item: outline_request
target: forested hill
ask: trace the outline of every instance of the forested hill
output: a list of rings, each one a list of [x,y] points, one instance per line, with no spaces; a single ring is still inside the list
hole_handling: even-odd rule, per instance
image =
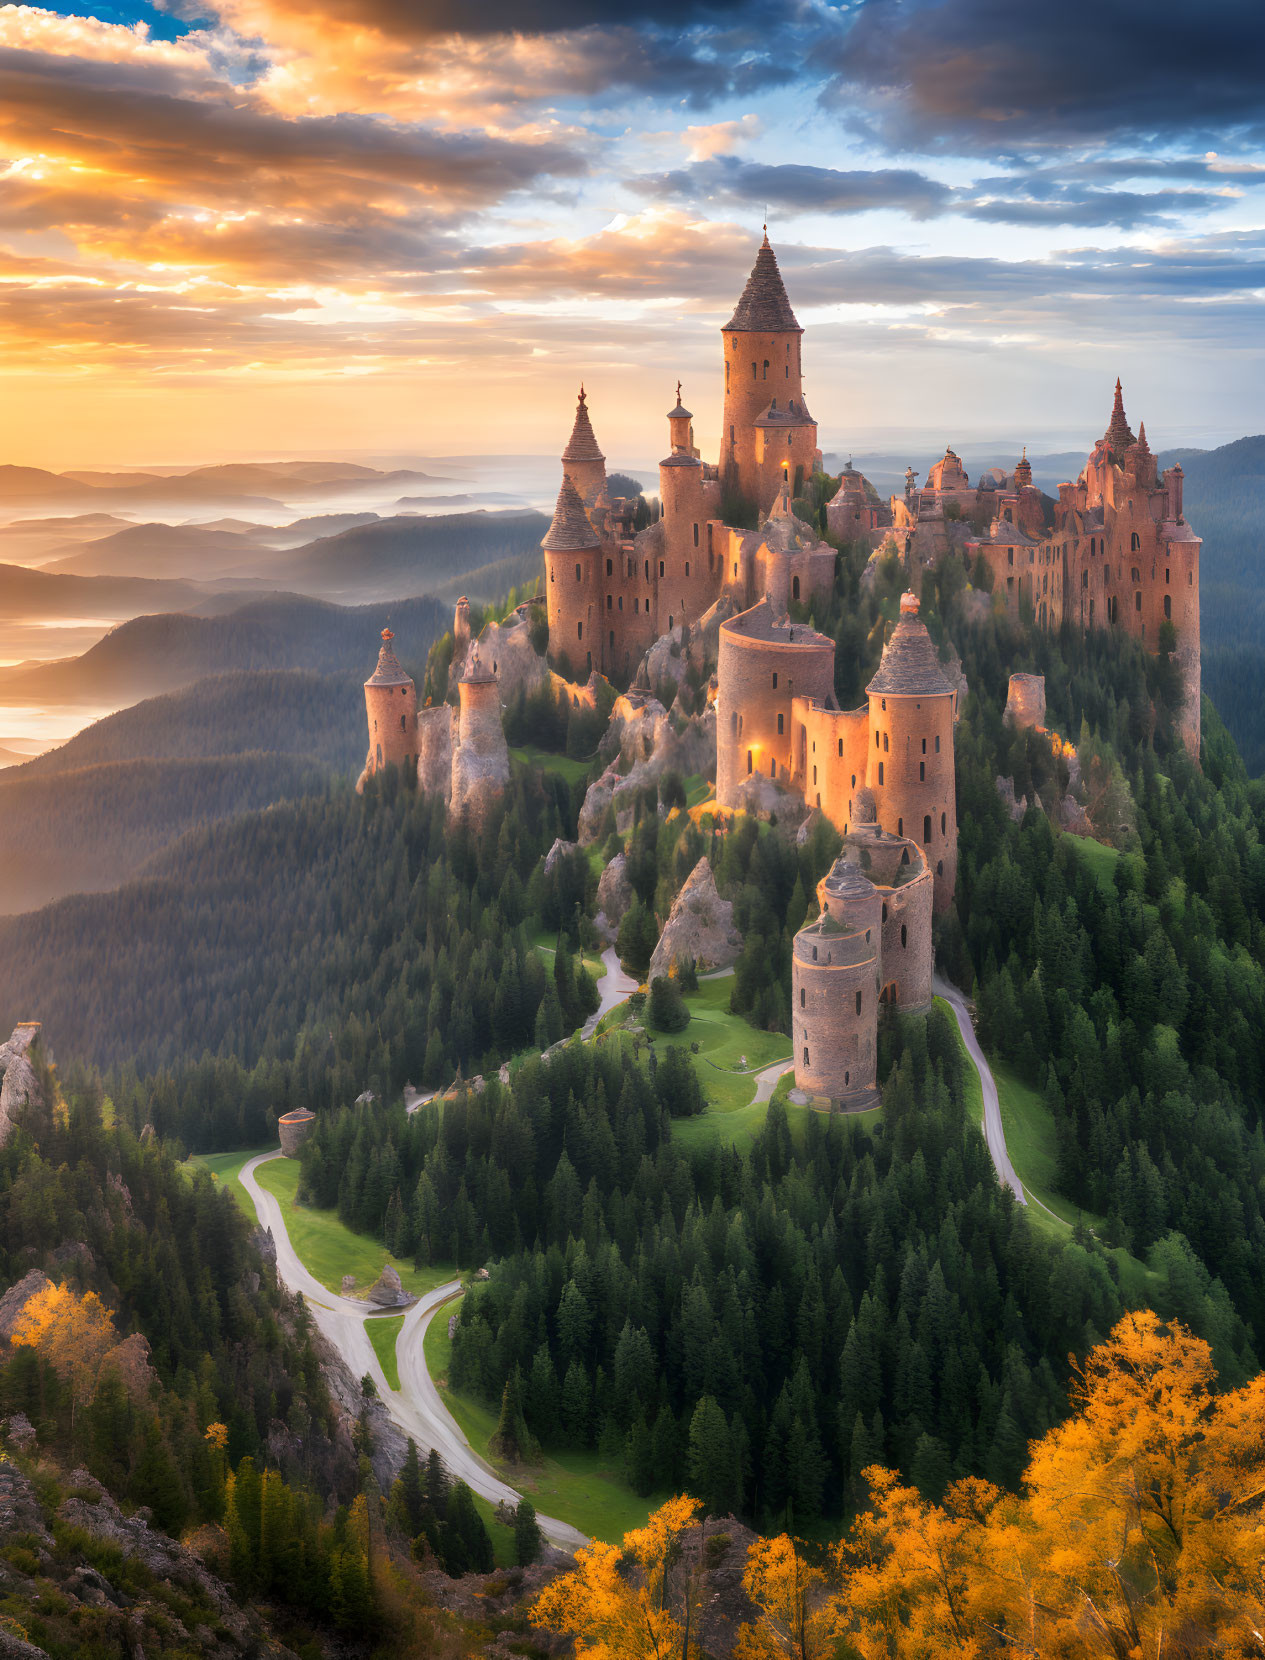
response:
[[[243,670],[303,669],[323,673],[369,674],[374,666],[387,613],[382,605],[343,607],[290,593],[244,603],[226,614],[206,618],[179,613],[140,616],[116,628],[76,660],[0,671],[0,697],[12,702],[50,700],[58,703],[132,701],[184,686],[208,676]],[[426,597],[394,601],[389,610],[402,660],[422,660],[449,620],[447,610],[436,601]]]

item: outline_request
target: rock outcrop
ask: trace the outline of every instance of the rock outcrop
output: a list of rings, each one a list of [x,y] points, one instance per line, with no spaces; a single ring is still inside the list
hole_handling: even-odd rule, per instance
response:
[[[6,1142],[27,1106],[37,1108],[43,1104],[42,1093],[37,1075],[28,1055],[40,1031],[40,1022],[22,1022],[16,1026],[8,1040],[0,1046],[0,1146]]]
[[[386,1264],[378,1279],[367,1293],[367,1300],[379,1306],[393,1308],[407,1306],[412,1300],[410,1296],[403,1288],[399,1273],[393,1266]]]
[[[6,1343],[11,1341],[19,1318],[27,1303],[38,1293],[50,1287],[53,1282],[39,1269],[32,1269],[20,1280],[8,1289],[0,1300],[0,1338]]]
[[[633,890],[627,871],[627,859],[623,853],[618,853],[606,866],[598,883],[597,898],[599,914],[603,915],[610,929],[617,930],[619,924],[632,902]]]
[[[578,842],[566,840],[558,836],[554,841],[545,857],[543,870],[545,875],[549,875],[561,859],[576,851],[579,846]]]
[[[651,726],[644,724],[650,704],[642,705],[643,713],[628,727],[629,741],[643,753],[624,775],[614,763],[590,784],[579,816],[578,833],[580,845],[590,845],[599,838],[608,807],[614,805],[617,829],[622,833],[632,825],[637,792],[651,785],[657,786],[663,775],[676,771],[682,778],[699,774],[714,776],[716,748],[716,719],[714,706],[697,716],[680,717],[663,710],[657,700],[651,700],[658,713],[650,715]]]
[[[1044,729],[1046,722],[1046,701],[1044,676],[1029,674],[1012,674],[1009,679],[1008,694],[1004,717],[1007,722],[1023,727]]]
[[[779,826],[797,829],[809,810],[802,796],[796,791],[789,789],[770,777],[756,773],[744,778],[736,793],[737,809],[759,819],[776,822]]]
[[[551,675],[546,659],[537,654],[532,644],[528,607],[516,609],[503,623],[488,623],[479,638],[479,654],[497,679],[502,703],[509,707],[522,694],[528,697],[550,682]]]
[[[648,979],[668,974],[673,966],[691,959],[700,972],[731,966],[735,962],[742,948],[741,936],[733,924],[733,905],[720,898],[708,859],[704,856],[699,861],[677,895],[650,964]]]

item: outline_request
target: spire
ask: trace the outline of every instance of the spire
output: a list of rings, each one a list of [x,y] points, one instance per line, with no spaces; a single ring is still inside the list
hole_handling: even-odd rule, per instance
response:
[[[802,333],[790,304],[774,253],[768,241],[767,228],[750,275],[734,313],[723,332],[786,333],[791,332]]]
[[[1113,459],[1118,462],[1122,461],[1126,450],[1135,440],[1126,418],[1123,402],[1121,381],[1117,377],[1112,415],[1105,437],[1107,443],[1112,451]]]
[[[592,461],[604,461],[605,458],[598,445],[591,423],[583,384],[581,383],[572,434],[561,458],[563,462]]]
[[[376,667],[366,685],[401,685],[412,684],[411,677],[405,673],[394,652],[391,643],[394,638],[393,630],[388,626],[383,628],[380,636],[382,643]]]
[[[547,551],[569,552],[597,548],[600,543],[585,510],[584,504],[569,475],[564,473],[551,525],[542,541],[542,548]]]

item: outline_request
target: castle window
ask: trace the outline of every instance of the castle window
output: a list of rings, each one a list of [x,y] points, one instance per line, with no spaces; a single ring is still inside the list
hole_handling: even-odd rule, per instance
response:
[[[771,757],[770,764],[770,777],[776,777],[777,765],[775,757]]]
[[[684,573],[686,578],[688,578],[690,573],[690,562],[687,560],[684,565]]]
[[[1170,568],[1166,566],[1165,571],[1165,582],[1167,586],[1170,582]]]
[[[800,577],[794,576],[792,584],[792,598],[798,601],[800,597]]]
[[[806,1006],[806,990],[801,986],[800,999],[801,1009]]]
[[[920,774],[920,781],[925,781],[925,762],[919,762]]]
[[[668,621],[668,628],[670,633],[673,626],[673,618],[671,614],[669,614]]]
[[[1082,570],[1082,587],[1087,590],[1089,583],[1089,572],[1087,568]]]
[[[639,597],[634,596],[634,613],[639,615],[639,608],[640,604]]]
[[[609,633],[609,643],[611,648],[614,649],[615,639],[614,631],[612,629]]]
[[[932,821],[930,815],[924,815],[923,836],[924,845],[929,844],[932,836]]]
[[[1008,559],[1008,564],[1013,567],[1014,561],[1014,549],[1012,547],[1007,549]]]
[[[940,754],[941,746],[941,740],[939,736],[936,736],[934,742],[935,752]]]
[[[1142,608],[1142,596],[1141,596],[1140,590],[1135,592],[1135,611],[1140,613]]]
[[[903,836],[903,818],[898,816],[897,825],[897,836]]]
[[[608,558],[606,562],[606,573],[608,577],[613,575],[613,560]]]
[[[1138,567],[1131,567],[1131,581],[1136,584],[1140,581],[1140,575]]]
[[[885,753],[889,751],[889,735],[885,732],[883,735],[883,749]]]
[[[855,1000],[856,1014],[860,1015],[862,1011],[862,995],[861,991],[857,991],[855,995]]]
[[[582,581],[582,567],[580,563],[576,563],[575,568],[575,578],[577,582]]]
[[[769,366],[769,360],[763,360],[763,379],[767,381],[767,378]]]
[[[730,441],[732,447],[735,442],[735,428],[733,424],[731,424],[730,431]]]
[[[1188,570],[1188,586],[1193,586],[1193,570]]]
[[[1164,618],[1171,620],[1172,612],[1172,608],[1171,595],[1165,594],[1163,602]]]
[[[941,818],[941,831],[942,835],[947,834],[947,815],[942,811]]]
[[[784,735],[784,715],[780,712],[777,717],[778,725],[778,735]]]
[[[882,912],[881,919],[884,924],[886,923],[888,915],[887,907],[885,902],[882,907]]]
[[[749,749],[747,753],[747,771],[749,775],[753,772],[752,751]]]
[[[813,781],[814,787],[817,783],[817,767],[814,763],[813,770]]]
[[[880,733],[876,730],[874,735],[875,737],[875,744],[877,750],[880,746]]]
[[[577,622],[577,639],[582,639],[582,634],[583,624],[582,621]]]
[[[804,1047],[803,1052],[803,1063],[805,1067],[809,1067],[809,1052],[807,1047]]]
[[[1035,561],[1035,550],[1029,548],[1029,565],[1032,566]]]
[[[845,1069],[845,1089],[848,1085],[850,1080],[850,1072]]]
[[[813,961],[818,961],[818,948],[814,945],[812,949],[812,953]]]
[[[401,714],[400,721],[401,732],[406,731],[406,717]]]
[[[775,670],[772,674],[772,685],[773,689],[777,689],[778,683],[778,675]]]
[[[693,526],[693,545],[697,548],[700,542],[699,535],[699,526],[696,522]]]
[[[937,862],[936,871],[936,877],[943,877],[943,860]]]
[[[886,700],[884,697],[881,701],[881,708],[885,713],[886,709]]]
[[[647,558],[644,562],[644,573],[645,579],[648,583],[650,579],[650,563]]]
[[[758,365],[754,360],[751,364],[753,376],[753,381],[758,380]]]
[[[609,592],[606,597],[606,608],[609,610],[613,609],[613,597]]]
[[[880,760],[878,771],[878,782],[880,787],[882,787],[884,783],[884,765]]]
[[[373,728],[376,733],[377,730],[377,723],[376,718],[373,724]]]
[[[925,754],[927,746],[926,740],[924,737],[921,741],[921,749],[923,754]]]
[[[735,560],[733,567],[733,577],[736,579],[738,575],[738,565]]]
[[[1140,551],[1140,538],[1138,532],[1133,532],[1131,536],[1131,551]]]
[[[907,927],[902,924],[901,933],[901,944],[902,948],[907,948]]]
[[[624,607],[624,596],[621,594],[618,598],[618,610],[622,611]]]
[[[1092,597],[1089,602],[1089,614],[1090,620],[1092,623],[1094,616],[1094,609],[1095,603]]]
[[[857,775],[853,774],[851,777],[851,788],[856,789]],[[842,740],[840,740],[840,754],[842,754]]]
[[[662,578],[665,574],[665,561],[661,560],[659,562],[659,576]]]

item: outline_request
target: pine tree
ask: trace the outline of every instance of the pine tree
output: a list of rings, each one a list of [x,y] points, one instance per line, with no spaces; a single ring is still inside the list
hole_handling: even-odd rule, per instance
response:
[[[707,1394],[700,1399],[691,1420],[687,1460],[690,1488],[711,1514],[726,1514],[733,1506],[734,1453],[727,1421],[715,1398]]]
[[[537,1522],[536,1512],[529,1499],[524,1496],[520,1498],[515,1514],[514,1532],[516,1560],[519,1565],[526,1566],[536,1561],[540,1553],[542,1541],[541,1531]]]

